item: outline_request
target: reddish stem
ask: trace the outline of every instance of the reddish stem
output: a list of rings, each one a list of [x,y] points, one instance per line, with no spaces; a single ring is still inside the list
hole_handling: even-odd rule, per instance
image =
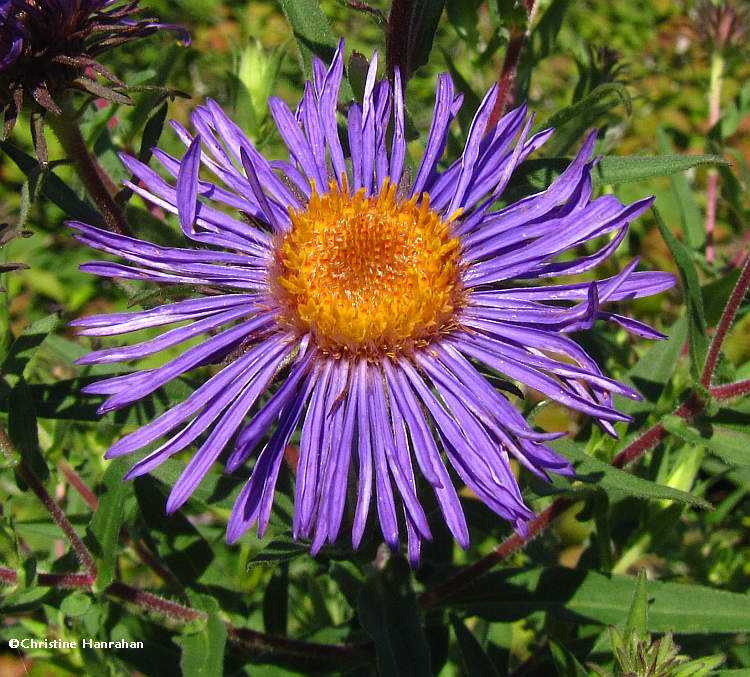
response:
[[[731,268],[739,268],[747,256],[748,245],[750,244],[750,230],[747,230],[743,236],[743,237],[736,255],[734,257],[731,262]]]
[[[705,363],[701,378],[701,384],[709,388],[721,348],[731,325],[750,285],[750,257],[747,257],[736,285],[728,300],[712,340]]]
[[[49,494],[31,468],[27,465],[25,461],[21,461],[17,467],[18,474],[37,496],[50,514],[53,520],[63,532],[69,541],[80,563],[92,578],[96,578],[97,572],[97,567],[91,554],[61,509]],[[6,435],[3,429],[1,435]]]
[[[59,469],[73,488],[77,491],[91,509],[95,511],[98,506],[98,499],[95,494],[91,491],[81,478],[69,464],[64,460],[60,460],[57,465]]]
[[[515,94],[514,87],[516,74],[522,46],[525,36],[525,32],[519,28],[513,26],[511,33],[499,79],[497,98],[487,124],[487,130],[493,129],[508,107],[512,104]]]
[[[713,398],[719,401],[724,401],[750,393],[750,379],[715,387],[709,390]]]
[[[526,545],[530,540],[542,531],[563,512],[575,502],[569,499],[559,498],[528,524],[529,535],[525,537],[514,534],[485,556],[450,579],[420,594],[417,599],[418,605],[423,608],[437,604],[487,571],[495,565],[506,559]]]
[[[669,434],[661,423],[651,428],[632,443],[620,451],[614,458],[611,464],[617,468],[621,468],[629,464],[647,451],[652,448]],[[686,420],[690,420],[703,410],[705,403],[700,401],[696,395],[692,394],[673,414]]]
[[[226,623],[228,635],[233,641],[257,652],[272,652],[312,657],[330,660],[353,659],[373,657],[374,651],[372,643],[342,644],[321,644],[275,636],[245,628],[237,628],[230,623]],[[136,605],[145,611],[157,613],[185,623],[206,617],[205,613],[190,607],[178,604],[116,580],[105,589],[106,594]],[[39,585],[61,588],[71,588],[90,591],[95,579],[85,574],[61,574],[39,573],[37,578]],[[19,581],[18,573],[0,565],[0,584],[17,585]]]
[[[181,585],[176,577],[139,541],[135,542],[124,525],[120,530],[119,538],[135,550],[142,562],[158,575],[163,580],[177,587]],[[62,460],[57,465],[68,481],[82,497],[90,508],[95,511],[98,507],[98,499],[84,481],[66,461]]]

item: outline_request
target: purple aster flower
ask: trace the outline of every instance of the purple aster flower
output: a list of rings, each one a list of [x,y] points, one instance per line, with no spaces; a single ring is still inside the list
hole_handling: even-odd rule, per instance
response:
[[[130,98],[86,74],[87,68],[121,89],[126,85],[97,61],[100,54],[124,42],[143,37],[163,28],[180,31],[182,40],[189,42],[189,34],[179,27],[159,23],[151,18],[133,18],[140,10],[138,0],[0,0],[0,103],[5,121],[3,139],[8,136],[22,107],[30,104],[34,109],[61,114],[56,98],[65,90],[76,88],[122,103],[130,103]]]
[[[640,336],[664,338],[648,326],[602,308],[606,302],[652,295],[674,285],[673,275],[635,271],[635,260],[615,276],[593,282],[533,286],[544,278],[583,273],[603,262],[624,239],[629,223],[650,206],[651,197],[626,206],[611,195],[591,199],[592,133],[571,165],[544,191],[499,209],[495,206],[516,167],[550,137],[552,129],[530,136],[531,120],[522,106],[487,128],[497,89],[490,89],[476,112],[463,154],[444,171],[437,168],[462,99],[447,73],[439,77],[434,115],[424,154],[412,181],[405,167],[404,104],[398,70],[393,85],[376,79],[377,54],[370,63],[362,105],[352,102],[347,113],[349,160],[337,129],[337,98],[343,72],[343,42],[328,69],[316,59],[313,79],[294,113],[277,97],[268,101],[278,129],[289,150],[289,161],[267,161],[213,100],[192,115],[195,133],[172,123],[187,150],[180,161],[157,149],[153,153],[173,182],[129,156],[121,159],[139,182],[127,185],[149,202],[177,215],[183,232],[198,248],[168,248],[72,222],[81,242],[129,262],[92,262],[81,268],[96,275],[210,287],[217,293],[140,311],[88,317],[74,322],[83,335],[101,337],[188,321],[154,339],[91,353],[78,362],[96,364],[141,358],[205,333],[209,337],[160,367],[104,380],[88,387],[85,392],[110,395],[99,410],[106,413],[144,398],[172,379],[204,364],[224,364],[183,402],[116,442],[106,454],[109,459],[163,441],[133,467],[126,477],[141,476],[201,437],[200,445],[169,494],[167,511],[179,509],[232,440],[225,467],[230,473],[254,457],[252,474],[236,500],[226,534],[231,543],[257,523],[259,536],[266,530],[285,448],[301,428],[292,535],[312,539],[312,553],[338,538],[349,494],[357,498],[351,516],[353,546],[359,547],[373,502],[384,539],[394,549],[405,529],[410,561],[418,561],[422,539],[431,539],[430,525],[418,496],[418,483],[431,487],[449,530],[464,548],[470,540],[467,525],[449,467],[487,506],[523,534],[533,514],[525,504],[509,463],[514,458],[536,475],[572,473],[571,465],[544,443],[560,435],[535,431],[486,375],[497,373],[591,417],[614,436],[614,422],[631,420],[613,408],[612,393],[638,399],[636,391],[604,375],[593,359],[565,334],[589,328],[597,319],[613,322]],[[559,259],[561,254],[604,235],[610,238],[596,253]],[[386,130],[392,120],[394,136],[389,148]],[[260,405],[259,396],[271,389],[272,397]],[[200,178],[201,168],[216,178]]]

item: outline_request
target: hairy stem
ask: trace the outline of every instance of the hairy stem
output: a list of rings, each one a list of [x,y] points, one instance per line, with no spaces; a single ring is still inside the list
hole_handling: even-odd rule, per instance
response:
[[[119,535],[120,539],[133,548],[143,563],[147,566],[163,580],[178,588],[182,586],[173,573],[168,569],[139,541],[134,541],[126,527],[122,525]],[[98,498],[69,464],[65,460],[58,461],[58,467],[68,481],[85,501],[90,508],[95,511],[98,506]]]
[[[97,574],[97,567],[91,554],[86,546],[80,538],[62,510],[50,495],[34,472],[25,461],[21,461],[16,469],[20,477],[36,495],[50,514],[54,522],[63,532],[70,543],[79,561],[89,576],[95,579]]]
[[[226,623],[228,635],[236,643],[257,653],[281,653],[328,660],[351,660],[374,658],[374,648],[370,642],[351,644],[321,644],[275,636],[245,628],[237,628],[230,623]],[[178,604],[154,594],[144,591],[116,580],[105,589],[105,594],[135,605],[145,611],[156,613],[182,623],[186,623],[206,617],[205,613],[188,606]],[[39,573],[37,579],[39,585],[60,588],[72,588],[90,592],[94,580],[86,574],[61,574]],[[0,566],[0,584],[15,585],[19,582],[18,574],[11,569]]]
[[[91,577],[95,578],[97,573],[97,567],[91,554],[61,509],[47,491],[33,470],[25,461],[21,460],[16,467],[16,471],[25,484],[33,491],[50,514],[54,522],[63,532],[68,539],[80,563]],[[20,457],[4,427],[0,425],[0,448],[7,457],[16,459]]]
[[[522,48],[531,31],[531,26],[535,18],[538,8],[538,0],[525,0],[525,5],[528,17],[528,28],[525,30],[515,25],[510,25],[510,37],[506,50],[503,63],[498,81],[498,95],[488,121],[487,130],[492,129],[505,112],[513,103],[515,95],[515,81]]]
[[[104,221],[107,229],[120,235],[133,236],[122,210],[115,202],[102,176],[103,171],[89,152],[80,131],[77,120],[77,115],[69,97],[61,105],[62,114],[58,116],[53,114],[47,115],[47,122],[58,138],[67,156],[72,161],[78,175],[93,200],[104,217]]]
[[[701,384],[708,388],[717,363],[720,350],[738,310],[750,285],[750,257],[746,257],[738,282],[728,300],[717,327],[710,345],[701,378]]]

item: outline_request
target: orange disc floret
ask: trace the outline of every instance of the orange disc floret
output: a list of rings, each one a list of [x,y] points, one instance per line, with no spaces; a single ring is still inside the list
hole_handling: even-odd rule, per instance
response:
[[[459,240],[451,235],[449,223],[457,214],[445,222],[430,206],[429,195],[397,201],[395,185],[386,180],[379,194],[367,197],[364,188],[350,196],[346,187],[340,190],[336,182],[331,182],[328,193],[320,194],[314,190],[306,210],[290,211],[292,227],[276,244],[275,259],[270,281],[272,290],[280,305],[285,323],[311,335],[324,352],[336,355],[365,355],[369,357],[406,351],[427,344],[431,338],[455,324],[455,316],[462,299]]]

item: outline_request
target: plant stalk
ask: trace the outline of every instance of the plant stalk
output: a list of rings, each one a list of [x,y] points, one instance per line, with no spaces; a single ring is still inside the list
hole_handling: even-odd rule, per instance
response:
[[[706,261],[708,265],[713,265],[715,258],[714,240],[716,219],[716,207],[718,191],[718,172],[716,168],[710,168],[708,172],[706,200]],[[709,127],[713,128],[718,122],[720,118],[720,106],[724,67],[724,59],[719,49],[712,53],[711,64],[709,94]]]
[[[109,231],[122,235],[132,237],[132,232],[121,209],[114,200],[107,185],[113,183],[107,178],[105,183],[104,173],[96,160],[89,152],[78,125],[78,117],[70,98],[66,98],[60,106],[62,115],[48,114],[47,122],[54,132],[61,144],[65,153],[72,162],[79,177],[104,218],[104,224]]]

